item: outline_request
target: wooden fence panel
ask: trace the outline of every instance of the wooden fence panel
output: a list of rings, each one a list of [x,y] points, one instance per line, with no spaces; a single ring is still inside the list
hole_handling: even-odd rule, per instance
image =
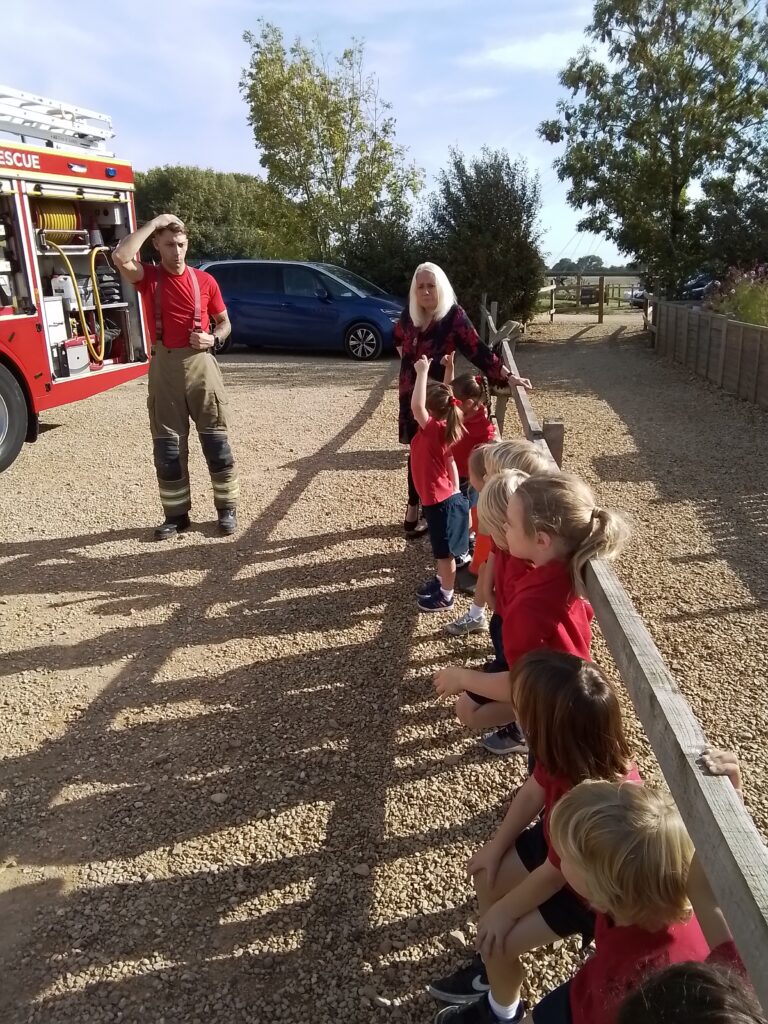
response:
[[[707,367],[707,378],[714,383],[719,384],[719,370],[723,354],[725,337],[725,322],[717,318],[713,317],[711,327],[711,342]]]
[[[679,303],[661,301],[655,303],[656,330],[653,341],[657,354],[670,362],[677,362],[698,375],[707,379],[730,394],[768,409],[768,328],[744,323],[729,317],[698,309]]]
[[[757,326],[744,324],[742,338],[742,354],[739,384],[738,397],[749,402],[754,402],[759,364],[760,332]]]
[[[685,351],[683,357],[683,364],[688,369],[693,369],[696,362],[696,358],[701,336],[701,312],[696,310],[696,315],[691,315],[688,325],[688,330],[685,343]]]
[[[726,322],[725,339],[726,337],[725,354],[722,371],[718,385],[727,393],[735,396],[738,392],[739,380],[743,342],[743,327],[735,321],[730,320]]]
[[[708,372],[712,338],[712,328],[713,316],[710,312],[702,315],[700,322],[701,326],[695,364],[693,368],[696,373],[704,378],[708,377]]]
[[[764,409],[768,409],[768,338],[764,333],[761,337],[760,348],[760,362],[756,373],[757,381],[757,387],[755,399],[756,404]]]

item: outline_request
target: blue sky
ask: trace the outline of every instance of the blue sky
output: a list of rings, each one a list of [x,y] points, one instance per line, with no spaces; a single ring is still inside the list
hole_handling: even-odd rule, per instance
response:
[[[577,0],[309,0],[141,0],[125,5],[93,0],[36,0],[35,4],[11,0],[3,18],[2,83],[111,114],[116,131],[115,152],[142,169],[164,163],[194,163],[223,170],[261,171],[237,83],[249,55],[241,34],[263,17],[280,25],[289,41],[297,34],[306,40],[317,37],[326,51],[337,52],[354,36],[366,41],[366,67],[379,77],[381,96],[392,103],[400,141],[430,178],[444,163],[451,144],[473,154],[485,143],[525,157],[542,175],[544,239],[552,259],[596,252],[608,263],[619,257],[613,245],[603,238],[576,234],[577,215],[565,204],[565,190],[550,167],[557,150],[537,139],[536,126],[553,113],[560,90],[556,73],[581,45],[591,14],[591,4]]]

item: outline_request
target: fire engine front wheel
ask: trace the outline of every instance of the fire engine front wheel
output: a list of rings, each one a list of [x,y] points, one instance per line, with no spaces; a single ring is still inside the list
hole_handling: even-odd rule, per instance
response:
[[[0,365],[0,473],[9,467],[19,454],[27,432],[28,413],[24,395],[16,379],[5,366]]]

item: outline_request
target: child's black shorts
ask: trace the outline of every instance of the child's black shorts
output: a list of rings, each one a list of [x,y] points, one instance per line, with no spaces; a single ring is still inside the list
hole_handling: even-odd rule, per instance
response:
[[[494,651],[494,658],[483,666],[482,671],[486,673],[499,673],[508,671],[508,665],[504,656],[502,641],[502,617],[494,612],[489,623],[489,631]],[[467,695],[478,705],[493,703],[492,699],[467,690]]]
[[[572,1016],[570,1002],[570,989],[571,981],[569,980],[559,986],[551,992],[534,1007],[532,1014],[534,1024],[572,1024]]]
[[[429,535],[435,559],[444,559],[465,554],[469,547],[469,503],[461,493],[456,493],[438,504],[423,506],[423,514],[428,526]]]
[[[547,925],[554,933],[563,938],[574,935],[581,935],[585,944],[591,941],[594,936],[595,915],[575,894],[569,887],[565,886],[537,908]],[[548,851],[543,828],[543,822],[539,820],[520,834],[515,844],[516,851],[525,868],[530,872],[541,866],[547,857]]]

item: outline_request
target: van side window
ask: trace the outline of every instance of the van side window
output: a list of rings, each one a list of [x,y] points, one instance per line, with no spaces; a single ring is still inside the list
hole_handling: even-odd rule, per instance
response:
[[[322,286],[318,277],[312,270],[298,265],[284,265],[283,270],[284,287],[286,295],[315,298],[318,289]]]
[[[239,289],[244,295],[253,294],[273,294],[282,292],[280,284],[280,265],[267,263],[241,263],[240,268],[241,273]]]

